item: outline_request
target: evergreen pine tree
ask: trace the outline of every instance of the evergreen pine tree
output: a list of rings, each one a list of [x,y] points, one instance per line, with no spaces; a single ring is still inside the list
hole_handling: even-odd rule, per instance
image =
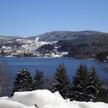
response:
[[[33,82],[33,88],[34,90],[39,89],[44,89],[44,77],[43,72],[41,72],[38,70],[36,70],[36,71]]]
[[[101,88],[96,99],[96,101],[100,101],[103,102],[108,103],[108,85],[107,84],[103,84],[101,87]]]
[[[15,80],[13,89],[13,93],[16,91],[28,91],[32,90],[32,78],[29,72],[25,69],[20,69],[17,75]]]
[[[92,68],[90,73],[89,71],[88,73],[88,70],[86,66],[80,65],[79,69],[78,69],[75,77],[73,81],[72,90],[71,88],[70,96],[71,100],[84,101],[96,101],[98,96],[101,89],[101,85],[100,80],[97,75],[96,72],[95,68]]]
[[[55,91],[59,91],[59,92],[63,97],[64,98],[70,97],[68,96],[69,94],[69,81],[66,70],[64,66],[65,65],[59,65],[57,69],[56,70],[55,77],[54,75],[55,82],[54,86],[53,86]]]
[[[101,82],[98,76],[97,77],[96,69],[93,67],[91,70],[90,74],[89,72],[89,78],[87,83],[86,81],[87,86],[87,90],[88,94],[87,92],[88,96],[88,101],[92,100],[90,101],[96,101],[98,96],[101,89]]]
[[[86,66],[80,65],[73,80],[71,89],[70,94],[70,99],[73,100],[82,101],[86,100],[85,94],[86,96],[85,92],[86,88],[86,83],[88,79],[88,70]]]

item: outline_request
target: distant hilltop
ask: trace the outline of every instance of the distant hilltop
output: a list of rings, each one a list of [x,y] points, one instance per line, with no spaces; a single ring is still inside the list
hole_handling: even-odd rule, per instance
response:
[[[82,43],[82,42],[86,41],[87,42],[98,42],[96,41],[102,42],[102,43],[107,41],[108,44],[108,33],[106,33],[95,31],[74,31],[76,32],[70,31],[51,31],[53,32],[49,32],[45,33],[35,36],[26,37],[25,39],[36,40],[36,39],[40,41],[53,41],[68,40],[73,40],[77,41],[76,40]],[[24,38],[20,36],[0,36],[0,42],[3,41],[12,40],[20,38]]]
[[[10,41],[15,40],[21,38],[20,36],[6,36],[0,35],[0,42]]]
[[[66,40],[70,40],[79,39],[80,37],[81,40],[85,38],[89,38],[87,39],[91,38],[89,39],[96,38],[100,38],[104,37],[108,38],[108,33],[106,33],[95,31],[78,31],[74,32],[70,31],[51,31],[53,32],[48,32],[43,34],[31,37],[28,37],[28,39],[33,39],[33,40],[37,37],[39,37],[39,40],[42,41],[53,41]]]

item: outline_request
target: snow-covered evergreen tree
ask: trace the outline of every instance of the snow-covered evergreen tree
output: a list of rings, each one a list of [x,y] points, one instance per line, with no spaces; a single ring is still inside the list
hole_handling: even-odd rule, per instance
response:
[[[67,73],[65,68],[64,65],[59,65],[57,69],[56,70],[55,77],[54,75],[55,81],[54,87],[53,85],[55,91],[59,91],[59,92],[63,97],[64,98],[70,97],[69,96],[69,81]]]
[[[87,83],[86,81],[87,86],[88,98],[88,100],[95,101],[101,89],[101,82],[98,76],[97,77],[96,69],[93,67],[91,70],[90,74],[89,72],[89,78]]]
[[[71,88],[70,96],[71,100],[84,101],[93,101],[98,100],[96,99],[100,91],[101,87],[100,79],[98,78],[95,68],[92,68],[91,71],[88,71],[87,67],[82,65],[80,65],[79,69],[78,69],[75,77],[73,81],[72,90]]]
[[[18,73],[17,74],[14,84],[13,90],[13,94],[15,91],[28,91],[32,90],[32,78],[29,72],[25,69],[20,69]]]
[[[73,80],[72,87],[70,92],[70,96],[71,100],[73,100],[84,101],[86,97],[85,98],[86,93],[85,95],[86,85],[86,83],[88,79],[88,70],[86,66],[80,65]]]
[[[43,72],[42,72],[38,70],[36,70],[36,71],[33,82],[33,88],[34,90],[39,89],[44,89],[44,77]]]

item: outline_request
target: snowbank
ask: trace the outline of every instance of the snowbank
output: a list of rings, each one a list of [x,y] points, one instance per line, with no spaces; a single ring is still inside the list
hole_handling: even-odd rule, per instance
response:
[[[31,107],[25,106],[24,104],[20,104],[22,103],[15,101],[17,102],[6,99],[0,99],[0,108],[33,108],[35,107]]]
[[[95,103],[91,102],[82,102],[72,101],[72,102],[68,100],[64,100],[58,92],[52,93],[50,91],[46,90],[35,90],[37,91],[23,92],[16,92],[12,98],[5,97],[1,97],[0,100],[0,108],[108,108],[108,104],[103,103],[99,102]]]
[[[43,106],[50,103],[51,104],[53,105],[65,102],[65,100],[60,96],[58,92],[55,92],[54,94],[47,90],[35,90],[37,91],[25,92],[19,92],[21,93],[17,92],[15,93],[12,99],[15,101],[18,101],[26,105],[30,106],[35,105],[35,104],[39,106]]]

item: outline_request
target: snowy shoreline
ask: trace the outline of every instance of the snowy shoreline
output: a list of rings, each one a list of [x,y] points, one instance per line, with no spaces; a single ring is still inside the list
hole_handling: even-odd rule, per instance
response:
[[[95,60],[95,58],[80,58],[68,57],[55,56],[49,56],[51,57],[46,56],[40,57],[42,56],[38,57],[40,56],[20,56],[22,57],[16,56],[0,56],[0,57],[11,58],[63,58],[76,59],[76,60],[79,59],[91,60]]]

